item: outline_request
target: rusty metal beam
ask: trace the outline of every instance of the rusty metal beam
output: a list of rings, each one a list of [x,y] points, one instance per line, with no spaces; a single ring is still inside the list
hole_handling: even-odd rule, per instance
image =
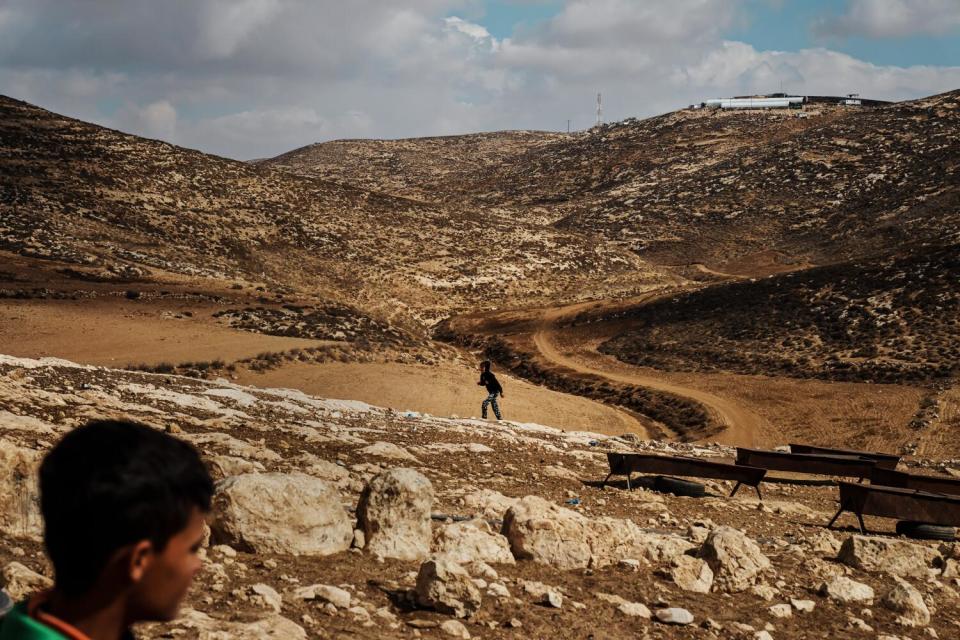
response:
[[[871,485],[876,485],[917,490],[933,493],[960,496],[960,479],[943,476],[933,476],[914,474],[888,469],[876,468],[871,472],[870,479]]]
[[[820,454],[806,454],[779,452],[741,448],[737,448],[736,464],[751,466],[772,470],[806,474],[814,474],[844,477],[865,478],[869,476],[876,463],[872,460],[847,456]]]
[[[736,481],[737,485],[731,495],[735,494],[741,485],[753,486],[760,497],[759,485],[766,473],[766,469],[680,456],[664,456],[652,454],[640,454],[607,452],[610,473],[603,484],[607,482],[612,475],[623,475],[627,477],[627,484],[629,490],[631,474],[635,472],[650,474],[660,474]]]
[[[909,489],[841,482],[839,486],[840,498],[840,506],[837,513],[828,524],[828,528],[832,526],[842,512],[849,511],[857,515],[862,532],[864,532],[863,515],[870,515],[947,526],[960,526],[960,497]]]
[[[820,454],[845,456],[857,458],[864,458],[873,460],[878,468],[895,469],[900,460],[900,456],[895,454],[890,454],[824,447],[804,444],[791,443],[790,446],[791,453],[808,454]]]

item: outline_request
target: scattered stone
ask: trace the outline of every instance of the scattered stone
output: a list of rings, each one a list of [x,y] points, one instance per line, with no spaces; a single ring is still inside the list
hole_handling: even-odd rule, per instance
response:
[[[357,508],[358,526],[364,533],[366,545],[364,550],[384,557],[410,561],[421,560],[429,555],[432,533],[430,515],[434,497],[433,486],[427,478],[415,470],[406,468],[395,468],[380,474],[373,478],[364,489]]]
[[[873,632],[873,627],[860,618],[850,617],[848,620],[848,626],[851,628],[868,633]]]
[[[481,519],[475,519],[470,521],[458,522],[440,528],[434,536],[434,552],[443,553],[460,563],[467,563],[481,561],[486,563],[503,564],[513,564],[515,561],[506,537],[494,532],[486,521]]]
[[[439,626],[440,630],[450,637],[467,640],[471,637],[469,632],[465,626],[460,622],[452,619],[444,622]]]
[[[579,513],[561,507],[535,496],[527,496],[510,508],[505,515],[503,529],[515,558],[519,560],[531,560],[565,570],[590,567],[597,568],[617,563],[621,559],[642,557],[657,561],[668,561],[694,546],[679,536],[644,533],[632,521],[612,518],[589,518]]]
[[[373,612],[373,617],[377,618],[380,621],[391,626],[397,624],[397,617],[394,613],[390,611],[388,607],[384,606],[377,609]]]
[[[272,553],[325,556],[343,551],[349,548],[353,535],[350,520],[340,501],[339,493],[330,483],[302,474],[265,473],[234,476],[219,482],[213,504],[212,536],[215,542],[229,544],[241,550],[257,553]]]
[[[767,584],[758,584],[750,587],[750,592],[766,601],[771,601],[779,595],[779,591],[774,587]]]
[[[901,625],[914,627],[919,626],[926,626],[930,621],[930,612],[920,592],[908,582],[900,578],[894,577],[896,584],[883,598],[881,602],[884,607],[898,614],[897,621]]]
[[[451,560],[441,556],[424,562],[420,567],[416,580],[415,594],[417,602],[422,606],[453,615],[459,618],[467,617],[479,609],[482,601],[482,595],[464,568]]]
[[[598,599],[616,605],[627,604],[630,602],[620,596],[613,594],[608,594],[599,592],[595,594]]]
[[[464,506],[473,514],[488,519],[502,519],[507,510],[519,501],[519,499],[508,497],[496,491],[488,489],[482,489],[467,494],[463,496]]]
[[[846,565],[865,571],[882,572],[893,575],[925,578],[930,575],[930,566],[939,559],[939,555],[933,548],[900,540],[860,535],[852,535],[844,541],[837,558]]]
[[[713,530],[700,548],[699,556],[706,561],[714,573],[713,588],[716,591],[737,592],[744,591],[757,581],[761,573],[771,567],[770,561],[762,552],[757,544],[740,531],[726,526],[722,526]]]
[[[773,616],[777,618],[785,618],[792,617],[793,610],[790,604],[778,604],[772,606],[768,609]]]
[[[655,613],[657,620],[664,624],[687,625],[693,623],[694,619],[693,615],[687,610],[683,608],[671,607],[670,608],[658,609]]]
[[[820,530],[810,537],[807,542],[810,546],[812,551],[823,556],[836,557],[840,550],[841,546],[841,542],[829,530]]]
[[[650,609],[644,604],[636,602],[624,602],[618,605],[617,609],[624,614],[629,616],[650,619],[652,615]]]
[[[805,612],[812,612],[815,607],[815,602],[811,600],[791,599],[790,602],[794,609],[798,611]]]
[[[553,608],[562,608],[563,602],[563,597],[561,593],[552,589],[548,589],[539,603]]]
[[[697,593],[709,593],[715,575],[705,560],[686,555],[680,555],[673,559],[670,574],[673,581],[682,589]]]
[[[20,601],[35,593],[53,587],[53,581],[47,577],[35,572],[19,562],[14,561],[7,564],[0,573],[0,585],[13,601]]]
[[[250,460],[236,456],[222,455],[215,455],[205,459],[205,461],[213,477],[220,479],[238,475],[258,473],[265,470],[264,465],[259,462]]]
[[[282,608],[282,598],[278,592],[270,586],[261,582],[250,587],[250,591],[253,596],[251,600],[254,604],[258,604],[267,608],[272,609],[275,613],[279,613]]]
[[[388,459],[419,463],[419,460],[404,448],[389,442],[378,441],[360,450],[362,454]]]
[[[250,623],[232,622],[213,618],[206,614],[193,610],[185,610],[177,621],[179,625],[188,629],[197,630],[197,640],[306,640],[307,636],[306,631],[300,626],[286,618],[276,615]]]
[[[407,621],[407,625],[416,629],[430,629],[439,627],[439,623],[437,621],[424,619],[413,619]]]
[[[294,596],[303,600],[317,600],[332,604],[339,609],[347,609],[351,606],[352,596],[349,592],[339,587],[321,584],[316,584],[299,588],[294,591]]]
[[[5,440],[0,440],[0,530],[12,535],[30,537],[39,540],[41,535],[41,519],[39,511],[39,497],[37,485],[37,469],[40,457],[39,452],[15,445]],[[22,423],[29,420],[40,422],[26,416],[18,416],[0,409],[0,414],[5,429],[11,428],[11,424]]]
[[[822,583],[818,590],[820,595],[828,597],[841,602],[863,602],[868,604],[872,603],[874,596],[874,590],[869,586],[851,579],[844,576],[838,576],[827,582]]]

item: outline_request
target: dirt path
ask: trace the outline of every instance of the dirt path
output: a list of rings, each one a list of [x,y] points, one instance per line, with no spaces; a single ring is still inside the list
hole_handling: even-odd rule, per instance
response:
[[[575,315],[584,309],[585,305],[580,304],[552,309],[545,312],[541,323],[533,336],[534,344],[543,357],[554,363],[580,372],[604,377],[611,380],[655,389],[691,399],[703,405],[713,418],[725,427],[724,431],[709,439],[727,444],[746,446],[754,446],[765,424],[764,420],[757,414],[729,399],[691,387],[668,382],[597,351],[598,345],[618,331],[619,323],[592,323],[584,328],[567,331],[557,329],[557,322]],[[652,300],[657,294],[651,294],[646,300]]]

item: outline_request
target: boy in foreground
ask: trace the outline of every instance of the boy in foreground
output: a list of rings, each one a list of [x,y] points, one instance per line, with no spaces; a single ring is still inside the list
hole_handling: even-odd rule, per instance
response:
[[[174,619],[201,562],[198,553],[204,537],[205,514],[209,511],[214,483],[193,446],[144,425],[130,422],[96,421],[70,432],[48,453],[41,465],[39,475],[41,512],[44,520],[44,542],[55,573],[55,587],[17,605],[0,623],[0,640],[120,640],[133,637],[129,627],[140,621],[168,621]]]

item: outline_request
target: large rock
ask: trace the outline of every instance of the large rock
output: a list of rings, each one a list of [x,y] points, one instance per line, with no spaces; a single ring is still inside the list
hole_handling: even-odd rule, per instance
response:
[[[40,458],[39,452],[21,447],[0,438],[0,531],[9,535],[39,539],[42,532],[42,522],[39,511],[39,496],[37,486],[37,470]]]
[[[894,577],[896,584],[882,599],[882,605],[898,614],[897,622],[905,626],[927,626],[930,621],[930,613],[921,593],[909,583],[900,578]]]
[[[467,494],[462,497],[464,506],[469,512],[485,518],[494,519],[502,519],[507,510],[519,501],[519,499],[506,496],[494,490],[486,489],[480,489]]]
[[[462,566],[447,557],[439,556],[423,563],[420,567],[416,580],[415,592],[417,603],[421,606],[463,618],[471,615],[481,607],[482,595],[467,571]]]
[[[319,584],[297,588],[294,592],[294,596],[299,599],[306,600],[319,600],[323,602],[329,603],[340,609],[347,609],[351,606],[352,598],[350,592],[335,586]]]
[[[489,524],[480,518],[448,525],[438,530],[434,537],[434,550],[460,563],[468,563],[480,561],[487,563],[511,564],[515,562],[508,541],[503,535],[493,532]]]
[[[419,462],[419,460],[408,451],[402,447],[390,442],[378,441],[360,450],[360,453],[370,456],[410,462]]]
[[[427,478],[415,470],[407,468],[395,468],[374,476],[362,492],[357,510],[358,528],[364,532],[366,550],[381,556],[403,560],[421,560],[429,555],[432,535],[430,514],[434,498],[433,486]]]
[[[697,593],[709,593],[713,582],[714,573],[708,564],[702,559],[684,555],[680,555],[674,559],[669,573],[672,579],[681,589]]]
[[[349,517],[341,503],[337,490],[328,482],[299,473],[287,474],[267,473],[233,476],[218,483],[213,505],[212,535],[215,542],[228,544],[241,550],[259,553],[276,553],[324,556],[347,550],[353,538],[353,528]]]
[[[571,569],[607,566],[629,558],[645,558],[652,561],[669,561],[693,547],[690,542],[678,536],[645,533],[631,521],[612,518],[590,519],[576,512],[558,506],[535,496],[527,496],[511,507],[505,515],[503,529],[515,558],[531,560],[561,569]]]
[[[686,625],[693,623],[694,617],[689,611],[683,608],[675,607],[658,609],[655,613],[657,620],[665,624]]]
[[[874,590],[868,585],[864,584],[843,576],[838,576],[826,582],[822,583],[818,591],[823,596],[845,603],[853,602],[871,604],[874,597]]]
[[[304,629],[288,619],[278,615],[274,615],[254,622],[230,622],[214,618],[204,613],[193,610],[185,610],[176,624],[196,631],[198,640],[306,640],[307,635]]]
[[[899,540],[858,535],[852,535],[844,541],[838,555],[838,559],[849,566],[866,571],[883,572],[898,576],[926,577],[930,576],[930,566],[939,560],[939,554],[934,549],[921,545]]]
[[[756,543],[739,530],[724,525],[713,530],[700,548],[699,556],[707,562],[714,574],[713,587],[715,591],[737,592],[744,591],[759,580],[763,571],[769,569],[771,565],[770,561],[762,552]]]
[[[54,584],[51,579],[32,570],[18,562],[14,561],[6,565],[0,573],[0,587],[15,601],[20,601],[36,592],[51,588]]]

